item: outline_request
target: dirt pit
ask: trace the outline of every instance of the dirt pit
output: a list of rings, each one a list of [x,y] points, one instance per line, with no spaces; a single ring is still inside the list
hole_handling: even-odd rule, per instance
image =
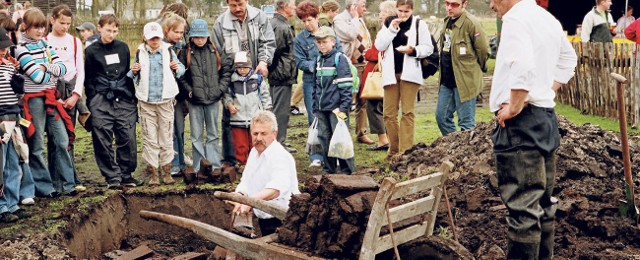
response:
[[[145,245],[154,252],[150,259],[169,259],[190,252],[204,253],[205,257],[211,254],[216,245],[209,241],[203,239],[187,230],[159,222],[141,219],[138,213],[141,210],[148,210],[191,218],[205,223],[224,228],[220,225],[229,222],[229,209],[222,201],[213,198],[212,191],[199,191],[192,193],[184,193],[166,192],[162,194],[150,194],[131,192],[124,192],[110,196],[84,214],[71,218],[68,224],[54,237],[49,237],[42,235],[11,241],[4,242],[0,247],[0,259],[109,259],[117,253],[132,251],[139,246]]]
[[[640,259],[640,229],[632,219],[621,217],[618,211],[619,200],[624,199],[624,180],[621,147],[619,134],[603,130],[598,126],[587,124],[579,127],[562,117],[558,117],[561,141],[557,154],[556,186],[553,193],[559,200],[556,216],[555,249],[556,259]],[[390,168],[398,175],[411,177],[436,170],[443,160],[449,160],[456,165],[447,183],[448,194],[455,214],[459,242],[480,259],[501,259],[505,258],[507,239],[506,210],[499,196],[498,187],[492,148],[491,136],[495,123],[479,123],[475,130],[456,133],[440,138],[430,145],[418,144],[408,151]],[[640,186],[640,150],[636,144],[638,137],[633,136],[630,149],[635,188]],[[452,235],[448,222],[445,203],[441,203],[436,225],[440,230],[435,232],[448,236]],[[640,201],[637,190],[636,201]]]

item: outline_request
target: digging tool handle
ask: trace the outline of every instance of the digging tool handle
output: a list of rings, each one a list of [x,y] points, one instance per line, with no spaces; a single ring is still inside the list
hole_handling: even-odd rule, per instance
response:
[[[213,193],[215,197],[222,200],[227,200],[247,205],[265,212],[266,213],[271,215],[280,220],[284,220],[288,209],[279,205],[266,201],[253,198],[246,196],[241,195],[234,193],[232,193],[217,191]]]
[[[628,203],[632,203],[635,207],[634,194],[634,190],[631,172],[631,168],[629,148],[627,128],[625,108],[624,97],[624,93],[623,84],[627,82],[627,79],[620,75],[615,73],[611,73],[611,76],[617,81],[617,85],[618,112],[619,116],[620,130],[622,146],[624,172],[625,176],[625,180],[629,188],[629,192],[630,198],[628,198]]]

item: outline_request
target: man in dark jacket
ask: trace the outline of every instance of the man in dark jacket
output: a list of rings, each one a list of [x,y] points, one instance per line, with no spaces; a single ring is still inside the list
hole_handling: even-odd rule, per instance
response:
[[[248,5],[248,0],[225,0],[230,8],[218,16],[213,26],[213,31],[212,38],[221,56],[221,60],[220,83],[225,91],[229,87],[231,80],[231,76],[235,70],[233,68],[233,61],[236,52],[243,51],[248,51],[252,60],[252,64],[256,65],[255,71],[265,77],[268,75],[268,65],[272,63],[273,55],[275,48],[275,39],[273,31],[266,14],[261,10],[252,6]],[[222,128],[222,151],[224,174],[231,174],[235,171],[235,167],[228,167],[236,164],[234,155],[233,142],[229,122],[230,114],[228,110],[223,107]]]
[[[297,150],[285,144],[287,130],[290,112],[291,89],[297,78],[297,70],[295,62],[293,47],[294,34],[294,30],[287,20],[293,16],[295,9],[295,5],[291,1],[285,0],[278,0],[276,3],[276,12],[270,22],[274,31],[276,42],[276,47],[272,64],[268,68],[270,72],[268,77],[270,85],[270,91],[273,103],[273,111],[276,116],[278,126],[277,141],[281,143],[288,152],[294,152]]]
[[[196,172],[200,170],[200,161],[205,160],[212,165],[214,171],[220,171],[221,165],[218,143],[219,137],[217,127],[220,103],[219,102],[223,95],[224,91],[219,83],[220,55],[211,41],[207,23],[201,19],[194,19],[191,24],[188,44],[181,53],[179,59],[188,69],[184,76],[179,80],[180,91],[187,96],[190,119],[191,138],[193,149],[193,167]],[[206,133],[206,143],[204,137]]]
[[[90,120],[93,127],[92,138],[97,165],[108,183],[108,187],[112,189],[119,189],[121,185],[136,186],[143,185],[142,181],[135,180],[132,176],[137,164],[136,124],[138,116],[137,109],[137,100],[134,94],[135,90],[133,82],[126,74],[129,70],[130,52],[126,43],[115,39],[118,31],[119,20],[114,14],[101,16],[99,23],[99,28],[101,39],[86,48],[86,54],[85,69],[86,73],[85,86],[88,106],[91,112]],[[114,155],[113,142],[115,136],[116,152]]]

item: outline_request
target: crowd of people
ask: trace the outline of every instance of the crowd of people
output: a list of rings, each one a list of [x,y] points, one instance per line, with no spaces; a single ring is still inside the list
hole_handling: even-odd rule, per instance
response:
[[[394,159],[415,144],[415,104],[418,92],[424,81],[421,60],[439,50],[440,82],[436,118],[441,134],[446,135],[455,131],[454,112],[458,114],[458,127],[467,131],[475,126],[475,100],[481,89],[489,51],[486,35],[476,18],[467,11],[468,0],[444,0],[446,11],[445,28],[440,35],[432,35],[425,22],[413,14],[413,0],[385,1],[381,3],[379,16],[382,27],[374,40],[363,18],[366,8],[366,0],[346,0],[343,11],[336,1],[325,1],[320,7],[313,1],[276,0],[276,12],[271,19],[263,11],[249,5],[247,0],[227,0],[228,9],[218,16],[211,29],[205,20],[193,19],[188,23],[188,6],[175,2],[164,8],[159,19],[144,25],[141,45],[136,47],[132,62],[129,45],[117,39],[120,20],[113,14],[101,15],[97,26],[86,22],[76,28],[84,42],[68,33],[74,15],[66,4],[55,7],[48,17],[36,7],[17,10],[19,27],[11,16],[0,11],[0,132],[2,139],[2,191],[0,199],[0,222],[12,222],[26,216],[20,205],[34,204],[36,197],[74,196],[85,189],[74,166],[74,144],[76,120],[91,133],[96,162],[110,189],[144,185],[144,181],[133,177],[137,164],[136,127],[140,123],[147,185],[174,184],[173,175],[211,166],[216,173],[229,174],[244,168],[236,193],[287,206],[291,195],[299,193],[293,148],[286,141],[291,104],[297,104],[303,96],[309,126],[317,127],[319,147],[309,151],[310,167],[322,167],[322,174],[354,173],[356,159],[329,156],[329,146],[339,124],[350,120],[351,108],[354,103],[356,141],[370,146],[372,151],[387,151],[387,158]],[[555,91],[573,76],[576,57],[558,21],[531,0],[491,0],[490,5],[504,21],[490,101],[498,122],[493,138],[501,197],[509,210],[509,258],[548,259],[553,255],[553,221],[557,200],[551,196],[555,171],[555,152],[560,142],[554,108]],[[360,94],[376,64],[380,64],[384,98],[364,100]],[[184,151],[184,125],[187,114],[190,121],[193,165],[189,168]],[[279,222],[266,213],[253,209],[262,228],[272,233]],[[296,15],[305,27],[296,34],[289,22]],[[232,212],[239,214],[252,212],[251,206],[237,205]],[[297,92],[292,91],[299,70],[303,79]],[[376,142],[368,137],[369,131],[378,137]]]
[[[627,6],[626,11],[615,23],[610,9],[613,4],[611,0],[595,0],[596,6],[586,14],[582,22],[580,36],[582,42],[597,42],[608,43],[613,42],[613,37],[624,38],[636,42],[636,44],[640,44],[640,37],[636,37],[640,32],[640,19],[637,20],[633,15],[634,10],[633,6]]]

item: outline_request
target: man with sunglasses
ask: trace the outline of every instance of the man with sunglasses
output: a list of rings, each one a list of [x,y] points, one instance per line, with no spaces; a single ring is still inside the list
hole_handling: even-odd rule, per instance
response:
[[[458,126],[464,131],[475,127],[475,117],[476,97],[481,92],[483,85],[482,79],[483,73],[487,71],[486,63],[490,50],[485,33],[477,19],[465,10],[469,0],[444,0],[447,16],[444,20],[445,27],[440,36],[440,58],[441,62],[440,85],[436,111],[436,121],[443,136],[456,131],[456,126],[453,120],[455,111],[458,115]]]

